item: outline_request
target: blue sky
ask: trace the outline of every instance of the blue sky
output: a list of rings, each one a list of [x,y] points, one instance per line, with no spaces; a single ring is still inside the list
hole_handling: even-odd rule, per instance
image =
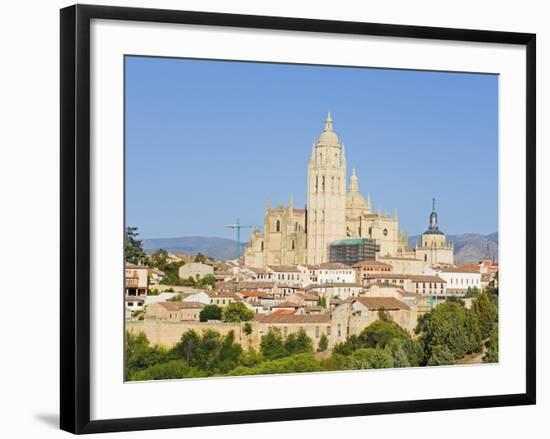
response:
[[[262,225],[266,195],[270,196],[272,205],[287,203],[291,192],[296,207],[304,207],[306,200],[307,166],[312,144],[322,131],[327,112],[331,111],[335,131],[346,146],[348,174],[356,167],[361,193],[371,195],[374,207],[393,213],[397,207],[401,228],[411,235],[423,232],[427,228],[432,196],[437,199],[440,228],[448,234],[472,232],[487,234],[498,230],[498,76],[492,75],[214,61],[126,57],[126,225],[138,226],[142,238],[190,236],[218,236],[234,238],[234,232],[223,227],[239,218],[242,224]]]

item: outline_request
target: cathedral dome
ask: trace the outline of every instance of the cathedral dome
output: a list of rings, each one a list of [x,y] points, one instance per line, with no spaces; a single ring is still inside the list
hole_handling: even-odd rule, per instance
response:
[[[318,140],[318,144],[325,145],[332,145],[336,146],[339,145],[339,140],[337,134],[333,130],[333,124],[330,113],[329,113],[325,122],[325,129],[321,134]]]

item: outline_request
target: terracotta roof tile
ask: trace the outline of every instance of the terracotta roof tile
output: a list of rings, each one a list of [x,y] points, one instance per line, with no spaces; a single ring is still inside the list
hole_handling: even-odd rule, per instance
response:
[[[393,297],[358,297],[354,299],[370,310],[378,310],[383,307],[386,310],[410,310],[409,306],[403,302]]]

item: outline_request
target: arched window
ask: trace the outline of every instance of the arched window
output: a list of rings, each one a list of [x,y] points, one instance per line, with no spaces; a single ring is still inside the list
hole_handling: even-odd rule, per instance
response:
[[[427,262],[427,254],[425,254],[424,257],[424,261]]]
[[[322,192],[325,192],[325,176],[322,176]]]
[[[314,222],[317,222],[317,211],[314,211]]]
[[[277,220],[276,225],[276,232],[280,232],[280,220]]]
[[[295,242],[293,239],[291,242],[291,249],[294,250],[295,248]]]
[[[318,191],[318,176],[316,176],[315,179],[315,193],[319,192]]]
[[[261,250],[263,253],[264,249],[264,243],[262,240],[261,245]]]

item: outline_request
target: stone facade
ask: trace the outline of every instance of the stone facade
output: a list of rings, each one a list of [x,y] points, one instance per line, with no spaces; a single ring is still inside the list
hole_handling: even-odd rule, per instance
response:
[[[415,248],[415,257],[430,266],[439,265],[452,265],[454,262],[454,248],[452,243],[447,242],[445,234],[438,228],[438,217],[435,208],[435,199],[433,199],[433,207],[430,215],[429,226],[428,230],[421,235],[420,243]]]
[[[373,211],[370,195],[365,199],[359,190],[359,180],[354,168],[349,181],[349,189],[346,188],[347,169],[345,148],[334,131],[330,113],[325,122],[325,127],[318,140],[313,144],[307,170],[307,204],[305,209],[295,209],[291,196],[289,205],[272,208],[268,200],[266,204],[263,232],[255,228],[245,252],[245,264],[252,267],[264,267],[268,265],[311,265],[329,262],[329,244],[349,238],[367,238],[374,241],[380,248],[376,258],[400,258],[420,261],[426,266],[454,264],[454,245],[447,241],[445,234],[438,227],[434,201],[428,230],[422,234],[420,241],[413,249],[408,247],[408,236],[400,231],[397,212],[390,216],[387,212]],[[415,264],[415,272],[422,264]]]
[[[208,274],[213,274],[214,270],[212,266],[206,264],[195,262],[191,262],[183,265],[179,268],[178,274],[180,279],[186,279],[190,277],[194,279],[202,278]]]
[[[325,127],[318,139],[312,146],[311,154],[307,169],[307,209],[295,209],[291,198],[288,206],[271,207],[269,199],[266,204],[263,232],[258,229],[253,230],[250,241],[245,251],[245,264],[254,267],[263,267],[267,265],[288,265],[319,264],[329,261],[329,246],[332,242],[347,238],[371,238],[380,246],[380,256],[394,256],[407,247],[407,236],[399,231],[397,213],[391,216],[378,210],[375,214],[372,210],[370,194],[366,201],[359,191],[359,181],[354,169],[349,182],[349,190],[346,189],[347,169],[345,147],[334,131],[332,118],[329,114],[325,122]]]

